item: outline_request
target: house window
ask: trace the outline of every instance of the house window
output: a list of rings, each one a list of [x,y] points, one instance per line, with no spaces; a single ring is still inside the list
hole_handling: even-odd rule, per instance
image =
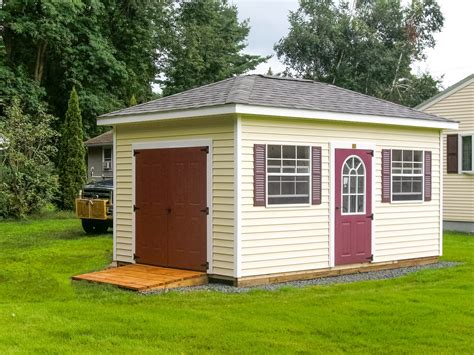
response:
[[[363,162],[356,156],[352,156],[346,159],[343,165],[342,174],[342,214],[363,214],[365,211],[365,167]]]
[[[423,151],[415,150],[392,150],[392,164],[391,168],[392,176],[392,201],[423,201]]]
[[[268,145],[267,152],[267,160],[268,202],[269,205],[287,204],[308,204],[310,195],[310,147],[306,146],[278,145]]]
[[[112,168],[112,148],[110,147],[104,147],[103,150],[103,170],[111,170]]]
[[[462,171],[465,172],[471,172],[474,170],[473,167],[474,166],[473,159],[473,139],[474,135],[465,135],[461,136],[461,163]]]

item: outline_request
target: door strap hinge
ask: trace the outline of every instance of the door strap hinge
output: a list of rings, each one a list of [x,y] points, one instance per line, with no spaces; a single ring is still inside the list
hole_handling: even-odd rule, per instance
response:
[[[133,256],[133,260],[138,260],[139,258],[134,252]]]
[[[201,151],[206,152],[204,153],[209,154],[209,147],[204,147],[206,148],[202,148]]]
[[[368,259],[366,260],[373,261],[374,257],[373,254],[365,259]]]
[[[133,212],[135,212],[140,209],[135,205],[133,205]]]
[[[368,154],[373,157],[374,155],[374,151],[372,150],[368,151],[367,150],[367,154]]]
[[[370,218],[372,220],[374,220],[374,215],[373,213],[367,217]]]
[[[135,150],[133,152],[133,156],[135,156],[140,153],[139,151]]]
[[[209,207],[207,207],[205,208],[200,210],[200,212],[206,213],[206,215],[209,215]]]
[[[207,271],[209,268],[209,262],[206,262],[203,264],[200,265],[203,266],[206,268]]]

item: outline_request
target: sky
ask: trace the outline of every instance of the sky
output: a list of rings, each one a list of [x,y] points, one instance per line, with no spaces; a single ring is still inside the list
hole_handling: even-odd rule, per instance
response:
[[[474,0],[437,0],[440,6],[445,19],[443,31],[435,35],[436,43],[435,48],[426,51],[427,60],[421,63],[417,63],[412,67],[415,73],[427,71],[435,77],[443,76],[442,85],[446,88],[469,75],[474,73],[474,17]],[[240,20],[249,19],[251,28],[248,40],[248,46],[245,51],[252,54],[267,55],[274,55],[269,61],[258,66],[252,73],[266,73],[271,66],[273,73],[285,70],[283,64],[279,62],[273,50],[273,45],[288,33],[289,24],[287,19],[289,11],[298,9],[298,0],[228,0],[238,7]]]

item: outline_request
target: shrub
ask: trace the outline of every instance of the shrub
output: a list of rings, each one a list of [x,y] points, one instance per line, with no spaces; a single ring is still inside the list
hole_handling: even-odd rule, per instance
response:
[[[58,184],[57,177],[54,173],[54,166],[51,160],[57,152],[52,140],[58,135],[50,126],[55,117],[47,114],[40,108],[34,115],[24,114],[21,107],[19,99],[14,98],[5,112],[6,116],[0,118],[0,132],[6,139],[8,143],[0,152],[1,165],[0,170],[0,216],[4,218],[21,218],[38,211],[56,196]]]

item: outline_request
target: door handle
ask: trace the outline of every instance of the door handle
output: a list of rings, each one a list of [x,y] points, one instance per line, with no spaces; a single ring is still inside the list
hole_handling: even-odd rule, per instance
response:
[[[166,208],[167,214],[171,214],[172,209],[170,208]]]

